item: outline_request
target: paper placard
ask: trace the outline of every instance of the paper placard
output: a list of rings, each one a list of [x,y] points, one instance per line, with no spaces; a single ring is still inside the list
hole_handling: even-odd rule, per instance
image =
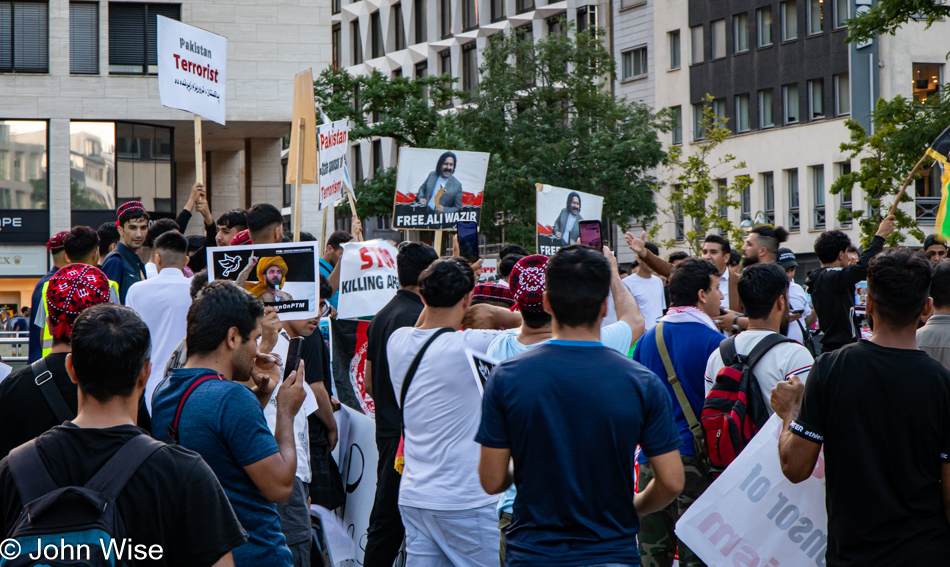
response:
[[[163,16],[157,16],[157,51],[159,92],[162,105],[186,111],[223,125],[225,124],[227,38],[180,22]]]
[[[539,254],[553,256],[561,247],[577,243],[580,236],[579,222],[583,220],[600,220],[602,213],[603,197],[591,194],[542,184],[536,194],[537,249]]]
[[[414,148],[402,148],[399,157],[393,217],[393,229],[455,230],[459,221],[471,221],[479,223],[485,182],[490,154],[485,153]]]
[[[345,156],[349,147],[348,130],[348,120],[342,120],[331,123],[319,125],[317,129],[317,133],[319,148],[319,181],[318,185],[320,209],[332,206],[334,202],[342,198],[345,191],[344,185],[347,181]]]
[[[344,250],[341,258],[338,305],[337,310],[339,319],[355,319],[375,316],[395,295],[400,286],[396,264],[397,249],[386,240],[377,239],[363,242],[350,242],[343,245]]]

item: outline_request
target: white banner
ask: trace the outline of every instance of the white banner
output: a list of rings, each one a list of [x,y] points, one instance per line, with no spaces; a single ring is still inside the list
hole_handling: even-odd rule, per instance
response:
[[[223,125],[225,124],[225,101],[227,38],[159,15],[157,21],[157,50],[159,91],[161,103],[165,106],[190,112]]]
[[[498,264],[498,260],[494,259],[482,258],[482,265],[479,277],[479,282],[487,282],[499,280]]]
[[[318,126],[319,156],[319,189],[320,209],[332,206],[334,202],[342,198],[345,191],[344,187],[346,166],[345,157],[348,147],[348,120],[342,120]]]
[[[395,259],[397,255],[397,249],[386,240],[378,239],[364,242],[351,242],[344,244],[344,251],[341,258],[338,307],[338,319],[355,319],[373,316],[390,301],[400,287]]]
[[[539,254],[553,256],[561,247],[577,243],[580,236],[579,222],[583,220],[600,220],[602,213],[603,197],[591,194],[543,184],[538,189],[536,196],[537,249]]]
[[[365,551],[369,518],[375,499],[378,454],[375,438],[375,421],[370,418],[347,406],[343,405],[335,415],[339,432],[337,454],[345,490],[345,502],[334,511],[342,520],[347,532],[356,544],[356,559],[339,563],[348,566],[362,565]]]
[[[774,414],[726,471],[690,507],[676,524],[675,533],[707,565],[759,565],[765,567],[823,566],[827,540],[827,519],[825,502],[823,449],[813,474],[805,481],[796,485],[787,480],[782,472],[777,449],[782,420]]]

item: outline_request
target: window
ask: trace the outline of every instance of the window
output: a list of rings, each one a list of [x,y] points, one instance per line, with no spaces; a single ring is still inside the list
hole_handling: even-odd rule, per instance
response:
[[[775,225],[775,210],[774,187],[774,175],[772,172],[762,173],[762,177],[764,204],[764,212],[769,224]]]
[[[415,78],[423,78],[428,76],[428,63],[425,59],[415,65]],[[428,100],[428,87],[423,87],[421,95],[423,99]]]
[[[374,173],[380,171],[384,167],[383,160],[383,155],[381,143],[381,140],[377,139],[372,142],[372,149],[373,169]]]
[[[47,132],[47,121],[26,121],[0,120],[0,210],[48,209]]]
[[[393,71],[391,77],[393,80],[397,77],[401,77],[403,76],[403,72],[402,68],[398,68],[394,70]]]
[[[733,16],[734,52],[737,53],[742,53],[748,51],[749,47],[748,20],[748,14],[744,13]]]
[[[462,74],[462,89],[468,93],[470,99],[476,95],[478,90],[478,82],[479,78],[478,74],[476,44],[473,42],[462,47],[462,61],[463,65]]]
[[[800,226],[798,173],[797,169],[786,170],[786,172],[789,206],[789,210],[788,231],[798,231]]]
[[[462,0],[462,26],[465,31],[478,27],[478,16],[476,0]]]
[[[849,18],[849,0],[834,0],[834,28],[838,29],[846,27],[846,23]]]
[[[703,126],[703,116],[704,104],[700,103],[701,104],[693,104],[693,118],[694,122],[693,127],[693,140],[697,141],[705,139],[705,130]]]
[[[180,21],[180,4],[148,4],[117,2],[109,2],[109,74],[157,74],[157,16],[161,15]]]
[[[773,107],[773,91],[770,89],[759,91],[758,95],[759,127],[761,129],[769,128],[774,126]]]
[[[620,5],[621,10],[645,5],[648,0],[621,0]]]
[[[725,20],[716,20],[711,23],[710,28],[710,35],[711,57],[714,60],[720,58],[725,57],[726,53],[726,35]]]
[[[354,152],[353,169],[353,179],[355,184],[359,184],[363,179],[363,171],[361,150],[361,146],[357,143],[353,148]]]
[[[535,6],[534,0],[516,0],[516,13],[520,14],[529,11],[534,10]]]
[[[822,14],[823,4],[823,0],[809,0],[807,5],[808,9],[807,19],[808,25],[808,35],[818,34],[822,33],[823,13]]]
[[[48,4],[44,2],[0,2],[0,71],[11,72],[48,72]]]
[[[690,27],[691,37],[691,64],[698,64],[704,62],[703,33],[703,26],[696,26],[691,28]]]
[[[453,36],[451,10],[452,0],[440,0],[440,30],[442,38]]]
[[[938,64],[914,63],[912,67],[913,85],[913,95],[916,100],[922,102],[939,92],[942,81],[942,71],[943,65]]]
[[[808,80],[808,90],[809,120],[819,119],[824,117],[823,79]]]
[[[679,69],[681,65],[680,44],[680,34],[679,30],[668,32],[670,56],[670,69]]]
[[[675,238],[677,241],[681,241],[685,239],[685,225],[682,207],[682,202],[679,201],[674,203],[675,223]]]
[[[814,205],[814,214],[813,221],[815,229],[821,229],[825,228],[825,196],[824,175],[823,166],[812,166]]]
[[[333,24],[331,33],[332,53],[332,63],[334,69],[340,69],[342,64],[341,61],[341,24]]]
[[[380,13],[377,11],[370,15],[371,39],[371,55],[373,59],[381,57],[385,54],[384,51]]]
[[[505,19],[505,0],[490,0],[491,6],[491,21],[496,22]]]
[[[577,32],[583,32],[589,29],[591,35],[597,37],[598,21],[597,5],[587,6],[578,8],[577,13]]]
[[[713,113],[721,122],[725,120],[726,116],[726,101],[723,99],[717,99],[712,101],[712,109]]]
[[[621,79],[624,80],[646,76],[648,70],[647,65],[647,47],[644,46],[633,50],[622,53],[622,68]]]
[[[845,192],[843,189],[840,194],[840,209],[850,212],[852,211],[852,196],[851,192]],[[837,164],[839,177],[851,173],[851,166],[850,162],[842,162]],[[841,227],[852,227],[852,220],[850,218],[840,221]]]
[[[331,0],[331,14],[339,14],[341,11],[341,0]]]
[[[451,75],[451,49],[446,49],[439,53],[440,61],[440,74],[447,74]]]
[[[834,75],[834,80],[835,112],[836,116],[846,115],[850,114],[850,92],[849,73]]]
[[[116,173],[115,152],[116,147],[115,132],[115,124],[111,122],[97,123],[71,121],[70,126],[70,170],[71,208],[75,210],[107,210],[115,208],[116,189],[115,184]]]
[[[99,46],[98,3],[69,2],[69,16],[70,74],[99,74]]]
[[[782,87],[783,95],[784,123],[785,125],[799,122],[799,109],[798,84],[790,84]]]
[[[672,127],[671,131],[672,135],[672,144],[682,144],[682,110],[680,106],[671,107],[671,115]]]
[[[422,43],[427,41],[426,25],[427,26],[426,0],[414,0],[414,5],[413,9],[414,15],[414,23],[415,29],[414,33],[415,43]]]
[[[728,215],[728,205],[721,204],[728,200],[727,189],[727,179],[716,179],[718,200],[721,203],[719,207],[718,216],[723,219],[727,219]],[[719,234],[724,236],[725,230],[723,229],[719,229]]]
[[[916,217],[918,225],[927,226],[935,226],[942,199],[941,188],[941,168],[935,165],[928,168],[919,169],[920,177],[914,181],[916,193],[915,198]]]
[[[392,17],[394,21],[394,50],[398,51],[406,48],[406,40],[402,9],[401,4],[396,4],[392,6]]]
[[[789,0],[780,4],[782,32],[782,41],[788,41],[797,39],[798,29],[798,22],[797,5],[795,0]]]
[[[737,132],[748,132],[750,129],[749,102],[749,94],[744,94],[735,96],[735,126]]]
[[[548,35],[560,35],[564,33],[564,26],[566,22],[566,18],[564,14],[547,19]]]
[[[741,220],[751,220],[751,193],[750,186],[747,186],[742,189],[740,197],[741,211]]]
[[[355,65],[363,63],[363,56],[361,34],[358,20],[351,21],[352,58],[352,64]]]
[[[173,190],[174,180],[172,162],[173,151],[172,144],[172,132],[171,128],[116,122],[114,126],[115,137],[116,175],[116,203],[122,203],[134,199],[142,202],[147,211],[164,212],[170,213],[174,210],[173,201]],[[91,186],[87,178],[87,187]]]
[[[764,47],[772,44],[772,12],[771,7],[764,7],[756,10],[757,24],[757,47]]]

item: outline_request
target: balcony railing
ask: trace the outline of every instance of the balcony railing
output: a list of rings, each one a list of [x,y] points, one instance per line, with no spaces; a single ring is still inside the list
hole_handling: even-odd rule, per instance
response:
[[[928,226],[934,226],[936,222],[936,218],[942,197],[916,197],[916,217],[919,225]]]

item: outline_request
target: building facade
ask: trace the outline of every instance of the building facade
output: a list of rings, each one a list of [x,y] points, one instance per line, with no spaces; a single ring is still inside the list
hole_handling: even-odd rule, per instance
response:
[[[0,303],[28,305],[33,281],[48,270],[49,259],[44,246],[50,235],[78,224],[94,226],[113,219],[115,206],[131,199],[141,200],[153,217],[173,217],[187,199],[196,174],[193,115],[161,106],[158,93],[156,46],[156,16],[165,16],[228,37],[226,126],[203,121],[203,161],[212,214],[262,201],[288,206],[281,165],[282,138],[290,132],[294,74],[311,66],[316,74],[331,62],[330,5],[312,0],[275,0],[266,4],[226,0],[214,3],[191,0],[150,2],[50,0],[46,2],[16,1],[0,4],[0,153]],[[198,218],[188,228],[189,235],[202,232]]]

